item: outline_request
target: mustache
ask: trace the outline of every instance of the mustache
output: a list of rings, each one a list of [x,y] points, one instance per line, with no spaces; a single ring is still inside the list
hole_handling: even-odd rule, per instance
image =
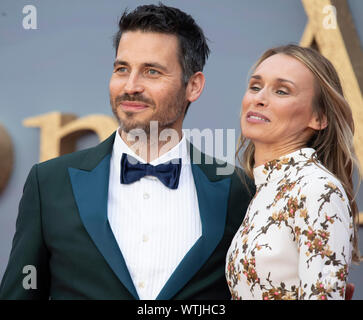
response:
[[[139,93],[132,95],[126,93],[124,94],[116,97],[115,100],[115,104],[119,104],[124,101],[134,101],[141,102],[154,106],[154,102],[152,100],[145,97],[141,94]]]

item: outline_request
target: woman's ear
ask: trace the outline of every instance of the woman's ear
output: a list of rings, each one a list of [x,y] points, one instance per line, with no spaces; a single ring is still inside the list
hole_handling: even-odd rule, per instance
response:
[[[327,118],[325,114],[322,115],[320,119],[316,113],[314,113],[309,123],[308,127],[318,131],[326,128],[328,124]]]
[[[205,78],[203,73],[201,72],[197,72],[191,76],[188,82],[186,89],[186,98],[189,102],[193,102],[197,100],[201,94],[203,90],[205,83]]]

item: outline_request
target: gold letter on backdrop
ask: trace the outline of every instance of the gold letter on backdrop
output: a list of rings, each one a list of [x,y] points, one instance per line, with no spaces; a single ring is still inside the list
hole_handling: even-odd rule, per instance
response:
[[[0,125],[0,195],[3,190],[4,190],[7,183],[11,174],[12,168],[13,168],[14,156],[12,144],[10,137],[7,133],[4,127]]]
[[[95,132],[101,141],[107,138],[111,133],[117,129],[117,123],[115,119],[109,116],[103,115],[92,115],[77,119],[77,116],[72,114],[63,114],[59,112],[54,112],[26,119],[25,119],[23,124],[27,127],[40,127],[41,131],[40,136],[40,162],[48,160],[59,156],[68,153],[75,151],[76,143],[77,138],[86,133]]]
[[[343,90],[346,98],[352,108],[355,125],[355,130],[354,143],[358,158],[363,168],[363,99],[362,95],[363,89],[363,52],[361,48],[360,41],[346,0],[302,0],[308,18],[308,22],[301,40],[300,44],[307,47],[312,46],[319,50],[325,57],[329,59],[337,70],[342,83]],[[363,223],[363,213],[360,213],[360,222]]]

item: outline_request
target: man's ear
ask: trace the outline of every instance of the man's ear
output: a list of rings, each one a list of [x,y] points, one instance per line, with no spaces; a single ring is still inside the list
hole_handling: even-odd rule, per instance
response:
[[[197,100],[201,94],[203,90],[205,83],[205,77],[203,73],[201,72],[197,72],[191,76],[188,82],[186,89],[186,98],[189,102],[193,102]]]
[[[315,113],[314,113],[308,125],[308,127],[318,131],[326,128],[328,124],[328,121],[326,115],[323,114],[320,119],[319,116]]]

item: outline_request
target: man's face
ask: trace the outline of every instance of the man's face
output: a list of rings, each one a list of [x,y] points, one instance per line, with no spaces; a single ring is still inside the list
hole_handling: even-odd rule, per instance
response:
[[[120,40],[114,67],[109,86],[110,90],[110,101],[113,112],[118,120],[123,131],[128,132],[133,129],[141,129],[148,133],[150,132],[150,121],[158,121],[159,129],[170,128],[181,130],[184,113],[187,102],[185,88],[182,82],[182,69],[178,59],[179,46],[177,36],[153,32],[130,31],[124,33]]]

